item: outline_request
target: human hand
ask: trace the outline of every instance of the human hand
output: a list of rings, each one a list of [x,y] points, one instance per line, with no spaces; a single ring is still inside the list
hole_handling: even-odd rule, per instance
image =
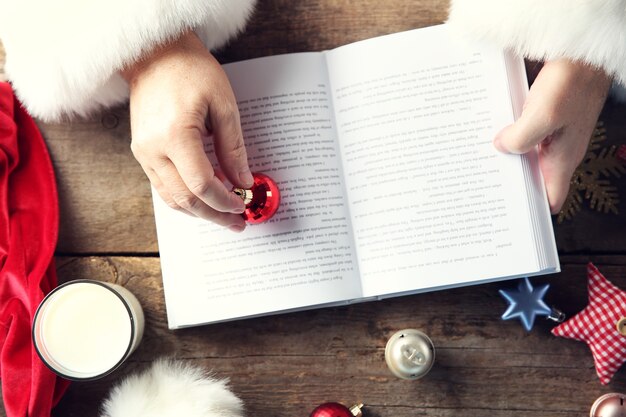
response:
[[[531,87],[521,117],[514,123],[506,127],[497,134],[494,140],[494,146],[502,152],[520,154],[530,151],[535,145],[539,145],[539,163],[544,179],[551,212],[556,213],[560,210],[566,198],[573,173],[584,157],[590,139],[610,86],[612,80],[602,70],[593,68],[585,64],[566,60],[556,60],[545,63]]]
[[[254,182],[248,164],[235,98],[226,75],[217,61],[205,48],[197,36],[192,32],[185,34],[175,41],[156,50],[121,73],[130,85],[131,147],[133,153],[161,198],[171,207],[180,211],[212,221],[236,231],[242,231],[246,226],[241,214],[244,210],[243,200],[228,190],[215,172],[204,151],[203,139],[212,134],[216,155],[223,175],[235,186],[249,189]]]

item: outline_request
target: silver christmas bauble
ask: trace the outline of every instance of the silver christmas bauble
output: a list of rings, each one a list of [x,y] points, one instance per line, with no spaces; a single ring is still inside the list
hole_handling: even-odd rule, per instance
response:
[[[425,334],[420,331],[413,329],[406,329],[397,332],[391,336],[387,343],[385,351],[385,359],[388,366],[392,373],[398,377],[404,379],[418,379],[427,374],[433,365],[435,357],[435,351],[434,346],[430,338]]]

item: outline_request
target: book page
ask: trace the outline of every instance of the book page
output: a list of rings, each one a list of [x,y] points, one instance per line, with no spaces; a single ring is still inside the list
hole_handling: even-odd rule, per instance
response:
[[[155,195],[155,209],[169,326],[173,328],[287,310],[312,305],[338,302],[359,297],[361,292],[342,182],[342,176],[323,53],[306,53],[265,58],[225,65],[239,105],[243,132],[252,171],[264,173],[276,181],[281,192],[281,203],[278,211],[270,221],[257,225],[248,225],[245,231],[239,234],[199,219],[189,217],[169,208]],[[207,145],[207,152],[214,161],[212,147]]]
[[[538,261],[530,223],[520,156],[499,154],[491,143],[497,131],[514,121],[503,52],[481,46],[456,45],[443,25],[368,40],[338,48],[327,53],[330,77],[350,208],[356,241],[364,295],[368,296],[446,287],[516,275],[537,272]]]

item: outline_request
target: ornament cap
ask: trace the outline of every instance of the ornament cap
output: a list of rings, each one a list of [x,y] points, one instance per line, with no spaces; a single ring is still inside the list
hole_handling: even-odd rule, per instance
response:
[[[550,306],[550,312],[547,318],[552,321],[559,323],[562,323],[566,318],[566,317],[565,313],[564,313],[558,309],[552,306],[551,308]]]
[[[251,189],[235,188],[232,191],[242,199],[245,205],[249,204],[253,199],[253,193]]]
[[[626,317],[623,317],[619,320],[618,320],[616,324],[617,328],[618,331],[621,335],[626,336]]]
[[[387,343],[385,350],[385,359],[388,366],[392,373],[398,377],[404,379],[412,380],[421,378],[428,373],[434,364],[435,354],[434,346],[430,338],[425,334],[418,330],[412,329],[406,329],[397,332],[391,336]]]
[[[361,407],[362,408],[364,404],[363,403],[359,403],[352,406],[349,409],[353,416],[358,417],[362,417],[363,413],[362,415]]]
[[[590,411],[590,417],[620,417],[626,415],[626,405],[625,403],[626,395],[617,393],[608,393],[598,398],[593,404]]]

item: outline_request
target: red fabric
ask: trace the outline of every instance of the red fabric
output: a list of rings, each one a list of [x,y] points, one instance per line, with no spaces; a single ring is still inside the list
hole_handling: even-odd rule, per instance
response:
[[[59,379],[41,362],[34,349],[31,336],[31,325],[34,313],[40,301],[57,283],[53,257],[58,235],[58,203],[54,173],[44,141],[35,124],[14,96],[9,84],[0,82],[0,374],[4,406],[8,417],[31,417],[50,416],[52,407],[58,402],[68,385],[67,381]]]
[[[552,332],[554,335],[586,342],[591,350],[595,363],[596,371],[601,383],[605,385],[609,383],[613,376],[626,361],[626,337],[620,334],[617,327],[617,323],[621,318],[626,317],[626,293],[615,286],[605,278],[593,264],[589,263],[587,268],[588,280],[588,289],[589,303],[587,307],[567,321],[554,328]]]

